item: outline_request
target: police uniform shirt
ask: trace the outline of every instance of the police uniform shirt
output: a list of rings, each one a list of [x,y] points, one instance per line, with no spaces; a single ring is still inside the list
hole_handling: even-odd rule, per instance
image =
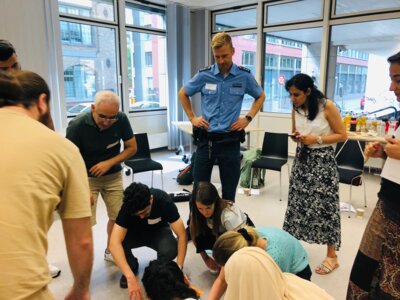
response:
[[[185,92],[189,97],[201,91],[202,101],[202,117],[209,122],[209,132],[228,132],[232,123],[233,123],[239,118],[244,94],[248,94],[256,99],[261,96],[262,90],[251,73],[247,68],[237,66],[236,64],[233,64],[228,74],[225,78],[220,72],[217,63],[210,67],[200,70],[184,87]]]

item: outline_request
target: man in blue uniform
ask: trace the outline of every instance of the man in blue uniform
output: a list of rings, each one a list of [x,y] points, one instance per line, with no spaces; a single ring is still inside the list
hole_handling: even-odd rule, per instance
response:
[[[184,110],[193,126],[194,139],[198,139],[196,157],[194,165],[194,183],[202,181],[210,181],[213,166],[216,159],[218,159],[222,189],[222,198],[234,201],[236,190],[240,175],[240,142],[244,140],[244,129],[251,121],[262,106],[265,98],[264,92],[247,68],[241,67],[233,63],[232,58],[235,52],[231,37],[226,32],[220,32],[214,36],[211,43],[215,64],[201,70],[185,85],[181,88],[178,95]],[[191,105],[190,97],[200,91],[202,98],[201,102],[202,116],[196,116]],[[240,114],[243,98],[246,93],[256,98],[246,116],[241,118]]]

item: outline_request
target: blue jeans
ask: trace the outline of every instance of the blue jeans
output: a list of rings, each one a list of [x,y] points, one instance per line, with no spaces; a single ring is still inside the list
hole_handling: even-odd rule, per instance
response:
[[[194,165],[194,184],[201,181],[206,181],[210,183],[213,166],[217,159],[220,173],[220,179],[222,186],[222,198],[228,200],[234,201],[235,199],[236,190],[240,176],[240,142],[236,141],[225,143],[212,142],[214,143],[210,147],[207,141],[200,141],[197,147]]]
[[[133,232],[129,235],[129,229],[125,238],[122,243],[126,259],[133,272],[137,272],[138,267],[138,263],[131,250],[139,247],[146,246],[156,251],[157,253],[157,258],[163,260],[173,260],[177,255],[177,240],[173,235],[170,227],[163,227],[154,232],[148,233],[139,233]]]

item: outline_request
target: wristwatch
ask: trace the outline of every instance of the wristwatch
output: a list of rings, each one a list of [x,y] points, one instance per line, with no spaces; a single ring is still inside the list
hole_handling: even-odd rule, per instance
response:
[[[320,136],[318,136],[317,139],[317,143],[320,145],[324,144],[323,143],[322,137]]]
[[[247,115],[244,117],[250,122],[251,122],[253,118],[251,116]]]

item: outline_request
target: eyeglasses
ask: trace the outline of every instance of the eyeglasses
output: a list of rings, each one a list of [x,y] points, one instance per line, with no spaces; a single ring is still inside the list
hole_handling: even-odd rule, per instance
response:
[[[96,112],[96,113],[101,121],[107,121],[114,122],[118,120],[118,115],[110,116],[106,116],[102,114],[100,114]]]

